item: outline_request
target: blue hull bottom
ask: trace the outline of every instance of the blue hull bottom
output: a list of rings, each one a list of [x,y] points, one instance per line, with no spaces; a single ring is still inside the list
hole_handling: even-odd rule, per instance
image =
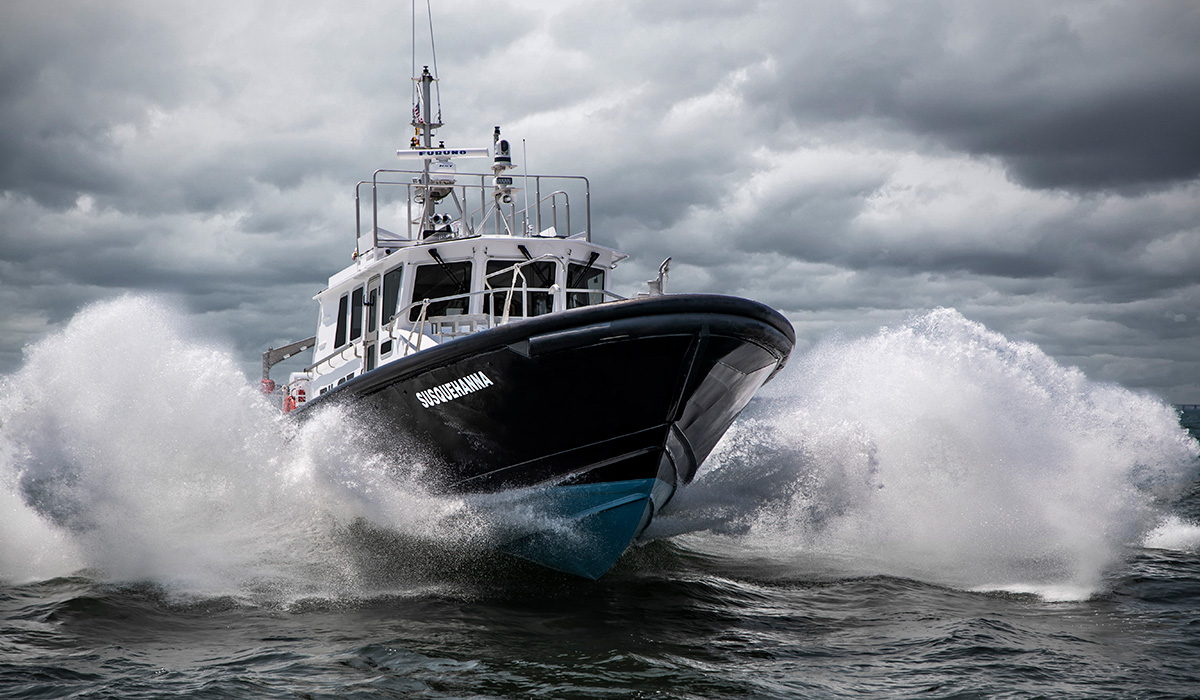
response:
[[[555,570],[594,580],[607,572],[649,522],[655,510],[655,502],[664,503],[673,489],[660,479],[639,479],[625,481],[550,487],[530,493],[526,500],[533,511],[545,516],[544,527],[500,546],[501,551]]]

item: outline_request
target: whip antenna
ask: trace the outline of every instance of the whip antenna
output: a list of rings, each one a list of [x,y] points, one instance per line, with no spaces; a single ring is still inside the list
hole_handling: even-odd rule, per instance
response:
[[[434,93],[434,99],[437,109],[436,123],[441,121],[440,87],[437,82],[438,72],[436,54],[436,47],[432,16],[431,0],[427,0],[427,16],[428,22],[432,72],[435,82],[433,87]],[[414,114],[419,114],[421,105],[421,92],[415,81],[419,78],[416,70],[417,62],[416,55],[417,51],[416,28],[416,0],[411,3],[412,54],[411,61],[411,74],[414,81],[413,94],[413,102]]]

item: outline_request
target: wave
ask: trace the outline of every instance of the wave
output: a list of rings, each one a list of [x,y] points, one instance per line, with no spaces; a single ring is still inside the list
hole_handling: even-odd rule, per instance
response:
[[[1061,366],[1031,344],[1012,342],[951,310],[939,310],[860,340],[833,339],[798,357],[731,430],[691,484],[651,526],[651,537],[680,536],[685,547],[713,552],[730,561],[768,561],[799,576],[885,574],[971,589],[1030,590],[1053,598],[1091,595],[1131,543],[1194,542],[1194,533],[1181,523],[1163,530],[1164,505],[1196,472],[1198,449],[1170,407],[1154,397],[1089,380],[1076,369]],[[156,299],[127,297],[86,307],[62,330],[28,349],[25,365],[0,383],[0,580],[41,580],[84,570],[99,580],[156,582],[176,591],[276,598],[353,595],[412,576],[434,582],[447,566],[470,569],[495,532],[514,525],[482,514],[469,500],[430,493],[421,485],[426,462],[419,448],[394,441],[387,455],[362,449],[371,427],[331,409],[300,423],[286,419],[246,380],[230,352],[199,339],[183,313]]]
[[[154,299],[128,297],[84,308],[65,329],[28,349],[25,367],[3,380],[0,416],[0,514],[0,578],[16,581],[60,576],[83,569],[107,580],[152,580],[184,590],[223,593],[228,591],[325,592],[355,589],[363,572],[352,543],[355,524],[364,520],[420,538],[463,539],[464,503],[431,495],[420,487],[421,453],[400,444],[387,456],[359,449],[366,428],[331,410],[301,424],[286,419],[248,382],[228,352],[195,339],[182,313]],[[453,518],[455,529],[440,526]]]
[[[677,497],[672,515],[655,524],[656,535],[690,534],[689,546],[747,553],[833,571],[900,575],[972,589],[1034,592],[1052,598],[1086,597],[1102,589],[1105,574],[1162,521],[1165,506],[1196,476],[1199,447],[1180,426],[1174,409],[1157,398],[1088,379],[1080,370],[1060,365],[1033,344],[1011,341],[950,309],[940,309],[860,340],[833,339],[796,359],[765,395],[756,412],[736,424],[690,487]]]

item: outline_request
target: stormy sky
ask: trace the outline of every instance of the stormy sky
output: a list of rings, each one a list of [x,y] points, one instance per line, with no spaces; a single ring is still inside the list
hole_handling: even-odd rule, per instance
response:
[[[779,308],[797,325],[800,351],[836,333],[853,339],[932,308],[949,307],[1015,340],[1029,341],[1096,380],[1115,382],[1178,402],[1200,402],[1200,4],[1192,0],[881,1],[869,0],[514,2],[443,0],[432,3],[441,101],[447,125],[438,135],[452,145],[485,146],[496,123],[516,142],[526,138],[531,171],[586,174],[592,181],[594,239],[632,254],[616,273],[618,291],[630,294],[672,255],[671,291],[708,291],[748,296]],[[23,348],[59,329],[89,302],[130,293],[159,295],[178,305],[192,326],[235,353],[252,379],[262,349],[312,334],[316,313],[311,297],[348,260],[353,244],[353,186],[377,168],[392,166],[411,133],[412,8],[403,2],[96,2],[5,0],[0,12],[0,373],[21,367]],[[418,63],[430,63],[422,1]]]

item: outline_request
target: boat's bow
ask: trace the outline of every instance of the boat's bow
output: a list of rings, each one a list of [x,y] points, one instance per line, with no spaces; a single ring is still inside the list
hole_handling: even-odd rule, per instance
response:
[[[514,537],[509,550],[555,568],[589,576],[602,574],[696,470],[755,392],[784,365],[795,341],[789,322],[771,308],[745,299],[710,295],[666,295],[598,305],[521,321],[448,342],[358,377],[311,403],[351,401],[362,416],[379,423],[376,435],[421,435],[441,466],[436,486],[454,493],[493,493],[520,488],[548,516],[564,524],[559,537],[546,528]]]

